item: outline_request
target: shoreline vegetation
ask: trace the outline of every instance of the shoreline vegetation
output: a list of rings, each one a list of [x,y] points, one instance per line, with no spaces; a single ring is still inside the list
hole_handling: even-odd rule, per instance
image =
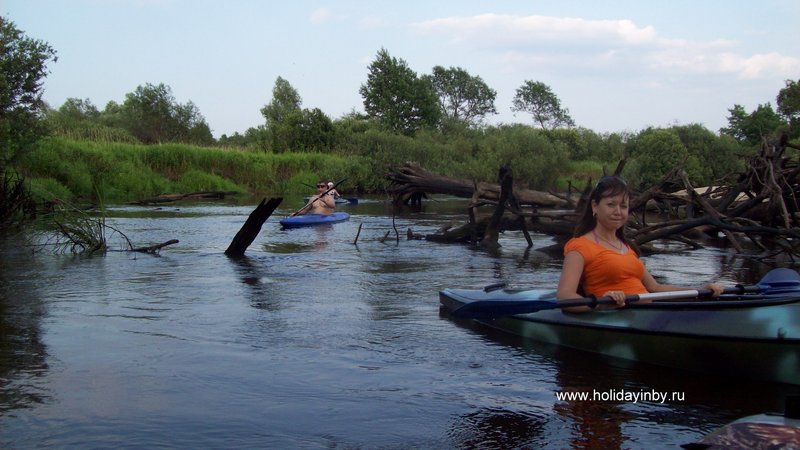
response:
[[[738,172],[751,151],[728,136],[717,136],[700,125],[673,126],[667,129],[649,129],[630,135],[611,134],[601,135],[585,129],[540,130],[522,124],[484,128],[453,136],[440,132],[422,132],[412,137],[375,130],[348,133],[336,147],[325,152],[317,151],[272,153],[251,148],[211,147],[177,143],[147,144],[71,138],[60,135],[47,136],[20,160],[18,168],[36,202],[134,203],[149,198],[206,191],[235,192],[248,197],[305,194],[318,179],[347,179],[342,191],[351,195],[384,193],[389,183],[387,176],[396,167],[411,161],[442,175],[479,181],[494,181],[499,166],[512,166],[518,184],[529,189],[563,191],[570,185],[583,187],[587,179],[596,179],[623,158],[629,158],[624,176],[635,184],[645,185],[683,162],[690,177],[700,185]]]

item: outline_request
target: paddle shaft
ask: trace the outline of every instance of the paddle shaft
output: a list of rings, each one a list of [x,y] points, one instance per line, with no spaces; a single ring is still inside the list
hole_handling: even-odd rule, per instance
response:
[[[560,300],[553,299],[533,300],[510,300],[506,301],[490,300],[479,300],[467,303],[453,310],[451,314],[458,317],[473,318],[490,318],[522,314],[533,313],[543,310],[584,306],[593,308],[601,304],[612,304],[616,302],[610,297],[605,296],[601,297],[588,297]],[[686,290],[626,295],[626,304],[645,300],[652,301],[666,301],[711,296],[714,292],[705,288],[701,290]],[[750,292],[760,292],[761,288],[757,285],[753,286],[738,286],[724,289],[723,294],[742,294]]]
[[[331,191],[335,189],[339,185],[347,179],[345,178],[336,183],[324,192],[308,202],[308,203],[298,210],[289,216],[292,217],[297,215],[311,206],[311,205],[322,197],[326,195]]]

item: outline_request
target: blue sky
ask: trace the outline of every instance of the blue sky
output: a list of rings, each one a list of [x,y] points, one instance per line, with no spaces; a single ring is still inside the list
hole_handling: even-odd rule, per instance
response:
[[[102,110],[108,101],[122,102],[127,93],[146,83],[169,85],[178,103],[194,102],[216,136],[241,132],[264,122],[259,110],[269,102],[276,77],[283,77],[300,93],[305,108],[319,108],[334,120],[352,111],[364,111],[359,87],[366,82],[368,67],[382,47],[419,74],[430,73],[434,66],[459,67],[482,79],[497,92],[497,115],[490,117],[488,123],[533,123],[530,115],[509,110],[516,90],[528,79],[548,84],[579,126],[602,132],[635,131],[648,127],[699,122],[715,132],[727,123],[728,109],[739,103],[749,111],[766,102],[775,106],[775,98],[787,79],[800,80],[800,0],[681,0],[659,1],[495,0],[390,1],[129,0],[0,0],[0,13],[30,37],[47,41],[59,54],[45,82],[45,101],[57,108],[69,97],[88,99]]]

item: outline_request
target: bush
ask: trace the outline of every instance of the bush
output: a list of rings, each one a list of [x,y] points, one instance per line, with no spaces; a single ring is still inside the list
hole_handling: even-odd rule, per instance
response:
[[[73,200],[73,194],[68,188],[57,180],[52,178],[35,178],[27,180],[29,192],[33,201],[37,203],[70,202]]]

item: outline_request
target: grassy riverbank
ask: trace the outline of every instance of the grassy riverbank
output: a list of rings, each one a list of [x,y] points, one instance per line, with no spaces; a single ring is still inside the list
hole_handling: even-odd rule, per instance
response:
[[[204,191],[234,191],[250,195],[278,195],[310,191],[306,184],[314,184],[320,177],[338,180],[346,177],[348,186],[342,190],[376,190],[376,181],[369,170],[369,164],[361,157],[346,157],[317,153],[266,154],[227,149],[197,147],[181,144],[144,145],[73,140],[51,137],[43,141],[37,150],[27,155],[19,168],[29,183],[33,194],[39,199],[86,200],[102,200],[108,202],[130,202],[162,194]]]
[[[477,149],[474,142],[442,139],[430,136],[412,138],[367,132],[358,136],[337,153],[266,153],[238,149],[171,144],[150,145],[69,139],[64,137],[45,138],[36,150],[26,155],[18,167],[37,200],[98,201],[110,203],[131,202],[164,194],[204,191],[236,191],[245,195],[264,196],[310,193],[309,186],[321,179],[333,180],[348,179],[339,191],[347,194],[384,192],[387,171],[406,161],[415,161],[434,172],[456,177],[488,181],[494,180],[501,165],[511,162],[518,184],[542,189],[565,184],[563,173],[586,175],[601,173],[599,163],[571,163],[566,159],[569,152],[531,133],[499,137],[485,136]]]

